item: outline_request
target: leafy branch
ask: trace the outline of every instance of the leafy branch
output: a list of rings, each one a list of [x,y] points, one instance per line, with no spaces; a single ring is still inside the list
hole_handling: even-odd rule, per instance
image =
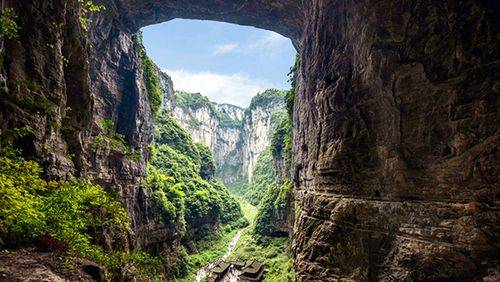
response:
[[[0,9],[0,34],[4,35],[7,39],[11,39],[19,37],[18,36],[19,27],[16,22],[17,17],[13,8],[7,7]]]
[[[88,26],[90,22],[91,22],[89,18],[90,14],[94,13],[98,13],[103,11],[107,8],[104,5],[96,4],[91,0],[78,0],[78,1],[80,5],[81,12],[80,21],[82,28],[86,31],[88,30]]]

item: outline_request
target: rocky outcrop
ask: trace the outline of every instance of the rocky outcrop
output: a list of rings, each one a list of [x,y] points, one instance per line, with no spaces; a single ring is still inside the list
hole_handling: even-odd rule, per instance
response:
[[[142,247],[146,249],[175,245],[168,241],[167,231],[147,214],[147,191],[140,188],[148,155],[147,145],[152,141],[151,116],[133,36],[143,26],[179,17],[216,20],[249,25],[276,31],[292,39],[301,56],[294,112],[294,157],[292,175],[300,205],[294,233],[295,266],[297,281],[331,281],[345,279],[361,281],[394,280],[436,281],[441,280],[498,280],[499,227],[498,196],[498,103],[499,81],[498,1],[358,1],[312,0],[203,1],[103,0],[107,11],[94,15],[86,33],[80,23],[81,11],[77,0],[42,0],[28,1],[6,0],[3,5],[14,7],[21,30],[17,39],[2,39],[3,76],[7,79],[7,89],[2,92],[0,122],[3,137],[14,129],[28,126],[30,133],[14,142],[27,156],[43,163],[47,178],[57,179],[78,176],[89,176],[119,196],[132,217],[134,238],[110,240],[109,248]],[[108,149],[92,150],[92,138],[102,130],[101,118],[113,120],[117,133],[124,134],[128,147],[140,153],[140,158],[132,160]]]
[[[194,141],[206,144],[210,149],[214,157],[218,170],[217,175],[226,183],[233,183],[242,177],[242,167],[243,161],[241,157],[241,152],[242,144],[241,139],[243,114],[244,110],[236,106],[225,104],[217,104],[210,101],[205,97],[196,93],[179,93],[183,98],[192,100],[191,103],[176,99],[173,89],[173,85],[169,76],[161,72],[160,80],[162,81],[164,96],[164,109],[170,112],[183,128],[189,132]]]
[[[0,281],[52,281],[56,282],[63,281],[106,281],[110,279],[110,275],[106,271],[104,267],[91,261],[62,256],[59,254],[38,252],[29,250],[11,251],[4,250],[0,252]],[[67,271],[70,264],[74,270]]]

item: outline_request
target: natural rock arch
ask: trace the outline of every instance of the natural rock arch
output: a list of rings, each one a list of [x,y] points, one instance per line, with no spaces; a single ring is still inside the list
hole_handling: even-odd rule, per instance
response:
[[[481,203],[483,211],[474,213],[474,221],[467,223],[469,202],[477,189],[483,189],[483,200],[495,197],[490,175],[495,175],[493,149],[498,142],[498,134],[491,130],[475,130],[474,135],[484,137],[464,142],[463,129],[471,130],[470,124],[460,123],[467,107],[479,108],[493,98],[491,89],[481,96],[470,96],[484,84],[493,87],[493,77],[476,77],[469,73],[472,65],[481,73],[490,68],[487,63],[499,56],[494,50],[493,31],[483,21],[491,21],[494,10],[483,3],[431,2],[363,1],[299,0],[256,1],[115,1],[121,24],[133,32],[143,26],[176,18],[207,19],[249,25],[275,31],[290,38],[300,50],[301,62],[294,115],[294,179],[301,211],[293,238],[298,280],[331,280],[349,277],[356,280],[401,279],[425,280],[446,278],[469,279],[485,276],[491,264],[483,250],[498,237],[493,230],[478,228],[478,223],[493,213]],[[475,128],[496,127],[488,116],[495,112],[494,107],[485,107],[475,119]],[[465,176],[473,166],[483,167],[481,174],[466,177],[466,184],[452,176],[456,172]],[[468,241],[467,231],[482,238],[483,243]],[[485,32],[472,35],[464,31],[465,26]],[[441,154],[452,145],[453,156]],[[454,21],[439,15],[444,12],[450,17],[464,20]],[[475,259],[468,255],[469,250],[479,254]],[[467,83],[471,89],[464,92],[462,84]],[[457,227],[450,229],[441,226],[451,224]],[[464,103],[465,96],[473,101]],[[474,157],[468,156],[474,147]],[[447,210],[445,216],[438,210]],[[475,9],[482,12],[470,14]]]
[[[8,0],[22,18],[22,28],[32,31],[21,35],[19,41],[6,43],[6,77],[18,79],[32,78],[46,89],[58,106],[54,119],[62,121],[65,131],[51,130],[46,118],[25,119],[22,108],[14,102],[2,102],[2,126],[14,127],[21,120],[32,124],[35,131],[33,151],[37,158],[45,160],[51,177],[62,177],[73,167],[78,175],[90,176],[119,195],[132,215],[135,237],[119,242],[104,238],[110,244],[135,245],[174,248],[177,243],[167,231],[153,221],[147,206],[147,192],[139,188],[151,135],[151,117],[132,36],[143,26],[176,18],[209,19],[249,25],[272,30],[291,38],[300,51],[301,62],[294,112],[294,146],[293,175],[300,208],[294,234],[296,275],[299,281],[332,281],[343,278],[361,281],[388,280],[479,280],[484,277],[497,275],[498,233],[498,78],[494,76],[499,70],[498,1],[380,1],[294,0],[218,1],[102,0],[108,10],[95,16],[87,38],[79,26],[77,1],[49,0],[31,2]],[[114,155],[92,155],[88,139],[98,130],[101,117],[114,119],[119,132],[125,134],[130,145],[141,150],[144,158],[135,163]],[[58,47],[54,55],[36,56],[45,52],[48,44]],[[40,144],[52,144],[59,150],[46,153]],[[72,163],[63,157],[67,151],[76,155]],[[87,57],[87,42],[93,44]],[[62,21],[60,29],[51,26]],[[67,105],[74,110],[65,114]]]
[[[252,26],[277,32],[297,42],[299,42],[304,19],[300,1],[294,0],[254,1],[242,0],[236,1],[159,1],[124,1],[123,8],[133,12],[130,16],[136,28],[167,21],[175,18],[209,20],[218,21],[238,24]]]

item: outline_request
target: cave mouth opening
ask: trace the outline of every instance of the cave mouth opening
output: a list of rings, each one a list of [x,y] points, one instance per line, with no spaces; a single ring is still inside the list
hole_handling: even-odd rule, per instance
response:
[[[182,147],[166,142],[176,152],[189,158],[189,143],[203,143],[213,156],[214,170],[211,177],[210,169],[201,162],[200,175],[201,179],[210,181],[216,179],[222,180],[223,186],[213,186],[229,193],[225,201],[230,202],[230,197],[236,198],[243,216],[230,222],[222,222],[226,229],[244,217],[250,226],[239,226],[222,236],[234,245],[227,249],[226,259],[231,259],[232,248],[236,248],[236,254],[247,259],[257,260],[261,258],[261,263],[268,264],[267,257],[276,257],[286,265],[291,257],[288,238],[291,233],[290,217],[280,219],[266,218],[267,214],[283,215],[289,212],[277,211],[279,206],[290,206],[288,198],[284,198],[280,191],[285,173],[279,173],[275,159],[279,157],[273,153],[274,140],[279,128],[290,121],[286,101],[292,87],[293,70],[297,55],[291,40],[275,32],[252,27],[213,21],[175,19],[164,23],[146,26],[140,30],[140,50],[145,50],[146,56],[157,67],[162,93],[160,117],[166,114],[190,136],[181,139]],[[166,165],[155,160],[154,155],[150,163],[161,171],[169,171],[161,167],[178,167],[175,160],[162,158],[162,162],[173,162]],[[202,240],[213,231],[212,227],[208,229],[200,228],[190,236]],[[218,221],[208,216],[200,219],[198,225],[216,226]],[[156,153],[167,155],[162,143],[155,139]],[[255,231],[267,238],[262,242],[253,238]],[[278,197],[287,204],[277,206],[273,197]],[[237,248],[239,235],[243,238],[243,248]],[[166,123],[155,121],[154,126],[164,128]],[[142,69],[147,64],[140,54]],[[282,225],[272,223],[282,220]],[[289,272],[278,274],[290,276]],[[291,136],[291,125],[287,131]],[[279,146],[286,147],[281,140]],[[258,249],[257,253],[249,250]],[[236,230],[240,233],[232,234]]]
[[[278,120],[271,112],[280,110],[285,113],[285,96],[291,89],[293,77],[292,71],[297,58],[297,52],[291,40],[273,31],[249,26],[210,20],[176,19],[143,27],[140,31],[141,49],[145,51],[146,55],[159,71],[163,86],[169,83],[173,85],[170,90],[163,89],[162,108],[170,110],[174,116],[184,114],[184,117],[177,117],[183,127],[189,131],[196,142],[202,142],[210,148],[214,156],[218,168],[232,171],[218,174],[227,185],[237,181],[242,177],[233,177],[227,173],[244,170],[246,181],[250,182],[258,157],[270,143],[272,134]],[[269,112],[265,121],[260,120],[262,127],[258,133],[253,133],[254,140],[239,140],[252,148],[243,157],[243,168],[236,168],[234,164],[228,164],[227,156],[218,152],[221,148],[242,145],[226,136],[214,136],[213,128],[200,127],[206,118],[195,112],[185,113],[176,112],[173,106],[188,102],[197,104],[190,105],[192,110],[206,102],[216,105],[215,115],[224,114],[220,123],[228,122],[234,127],[237,121],[244,123],[244,119],[256,119],[251,116],[245,117],[251,108],[263,101],[274,99],[277,91],[284,96],[279,106],[269,104],[265,110]],[[212,106],[207,111],[214,110]]]
[[[288,38],[274,31],[243,25],[228,23],[223,21],[197,20],[178,18],[160,23],[146,26],[140,29],[143,44],[148,55],[161,71],[169,75],[172,79],[176,90],[202,94],[214,102],[232,104],[244,108],[249,106],[251,97],[270,88],[283,89],[290,89],[289,72],[295,61],[296,51],[292,41]]]

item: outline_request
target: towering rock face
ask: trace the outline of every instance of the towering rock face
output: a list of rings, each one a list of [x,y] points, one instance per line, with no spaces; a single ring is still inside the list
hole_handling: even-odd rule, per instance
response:
[[[263,99],[261,101],[258,96],[254,99],[249,107],[245,112],[245,117],[243,127],[242,139],[243,145],[242,149],[243,165],[243,170],[246,174],[246,177],[250,182],[252,178],[252,173],[260,153],[269,145],[271,137],[277,127],[280,117],[284,110],[284,92],[280,92],[277,96],[278,97],[267,100]],[[266,91],[262,94],[266,95]]]
[[[388,280],[498,280],[499,227],[498,188],[498,148],[500,136],[498,127],[499,59],[498,1],[378,1],[298,0],[214,1],[102,0],[107,10],[94,16],[86,34],[80,23],[81,11],[78,0],[6,0],[3,4],[14,8],[22,31],[17,39],[2,39],[3,74],[8,86],[2,94],[0,124],[3,133],[17,127],[30,126],[30,134],[18,140],[16,146],[24,148],[24,155],[42,161],[48,178],[64,178],[69,175],[90,176],[120,197],[131,215],[135,240],[118,242],[126,247],[171,246],[167,230],[153,220],[148,211],[147,191],[140,188],[151,139],[151,116],[133,36],[143,26],[176,18],[209,19],[249,25],[276,31],[292,39],[302,55],[294,113],[294,156],[292,175],[300,204],[293,237],[297,281],[330,281],[344,279],[363,281]],[[140,152],[141,158],[133,160],[104,148],[96,152],[92,150],[92,137],[101,131],[101,118],[111,119],[130,147]]]
[[[232,183],[241,177],[243,160],[241,158],[241,128],[243,109],[230,105],[219,105],[210,101],[205,97],[196,93],[187,93],[181,92],[176,95],[172,95],[166,98],[165,108],[178,120],[179,124],[188,131],[196,142],[202,142],[210,148],[214,156],[218,169],[218,173],[225,183]]]
[[[219,104],[209,101],[205,96],[195,93],[178,92],[174,94],[172,81],[168,75],[162,73],[160,78],[164,94],[164,108],[168,110],[191,135],[195,141],[205,143],[212,150],[218,169],[218,174],[225,183],[233,183],[242,179],[251,179],[251,175],[258,156],[269,143],[270,138],[277,124],[277,114],[284,110],[283,91],[269,90],[256,96],[248,109],[244,109],[230,104]]]
[[[461,281],[480,280],[485,277],[498,275],[499,214],[498,209],[498,151],[499,139],[498,116],[499,79],[494,75],[499,69],[498,4],[491,1],[345,1],[313,0],[306,6],[302,56],[294,114],[294,178],[301,200],[301,212],[295,226],[296,275],[299,281],[349,279],[357,281]]]

